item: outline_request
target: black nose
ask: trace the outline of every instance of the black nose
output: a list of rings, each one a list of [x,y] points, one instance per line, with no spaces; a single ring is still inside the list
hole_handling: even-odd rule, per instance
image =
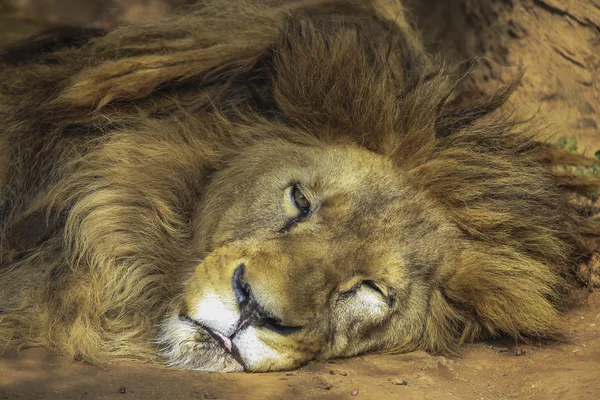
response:
[[[233,280],[233,288],[240,310],[240,311],[249,303],[251,294],[250,286],[244,281],[244,271],[245,267],[243,263],[237,267],[234,273]]]
[[[283,335],[294,333],[300,330],[302,327],[281,325],[282,320],[278,317],[265,310],[258,302],[252,293],[250,285],[244,278],[244,274],[245,266],[242,264],[235,269],[232,285],[237,300],[240,313],[240,321],[247,321],[249,325],[266,328]]]

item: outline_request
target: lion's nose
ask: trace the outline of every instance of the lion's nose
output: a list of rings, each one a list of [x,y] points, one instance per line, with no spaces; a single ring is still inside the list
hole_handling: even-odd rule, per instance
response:
[[[240,310],[247,305],[250,299],[251,292],[250,287],[244,280],[244,264],[239,265],[234,272],[233,281],[233,288]]]
[[[245,266],[242,264],[235,269],[232,285],[237,300],[240,313],[240,321],[239,328],[245,325],[250,325],[261,328],[265,328],[284,335],[295,333],[302,329],[302,327],[294,326],[289,326],[283,325],[280,318],[265,310],[263,306],[259,303],[253,294],[249,283],[244,278],[244,274]]]

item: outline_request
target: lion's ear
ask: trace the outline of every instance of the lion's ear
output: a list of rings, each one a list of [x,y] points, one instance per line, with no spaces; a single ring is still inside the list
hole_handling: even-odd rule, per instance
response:
[[[558,316],[554,302],[561,279],[549,266],[519,253],[512,249],[500,246],[494,249],[487,246],[480,248],[474,246],[462,253],[457,270],[442,284],[439,298],[433,299],[427,337],[434,336],[441,332],[453,332],[460,341],[471,341],[483,336],[494,336],[503,333],[515,338],[528,337],[549,338],[557,335]],[[430,343],[437,342],[431,338]]]

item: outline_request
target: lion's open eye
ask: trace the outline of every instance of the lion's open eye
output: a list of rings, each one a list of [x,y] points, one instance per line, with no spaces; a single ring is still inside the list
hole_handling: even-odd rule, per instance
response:
[[[295,206],[304,214],[307,214],[310,210],[310,206],[311,206],[310,202],[307,198],[295,184],[292,188],[291,196]]]

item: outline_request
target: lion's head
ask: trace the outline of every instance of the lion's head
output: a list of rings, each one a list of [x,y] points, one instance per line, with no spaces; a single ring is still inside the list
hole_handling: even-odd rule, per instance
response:
[[[310,359],[349,356],[373,350],[409,350],[417,347],[423,333],[431,289],[438,279],[445,264],[457,255],[452,245],[458,235],[457,229],[449,224],[425,196],[413,187],[403,172],[387,158],[354,146],[303,146],[274,142],[259,145],[232,162],[209,186],[197,220],[197,246],[210,253],[197,267],[185,287],[181,301],[162,325],[161,341],[167,358],[173,365],[208,370],[269,370],[295,367]]]

